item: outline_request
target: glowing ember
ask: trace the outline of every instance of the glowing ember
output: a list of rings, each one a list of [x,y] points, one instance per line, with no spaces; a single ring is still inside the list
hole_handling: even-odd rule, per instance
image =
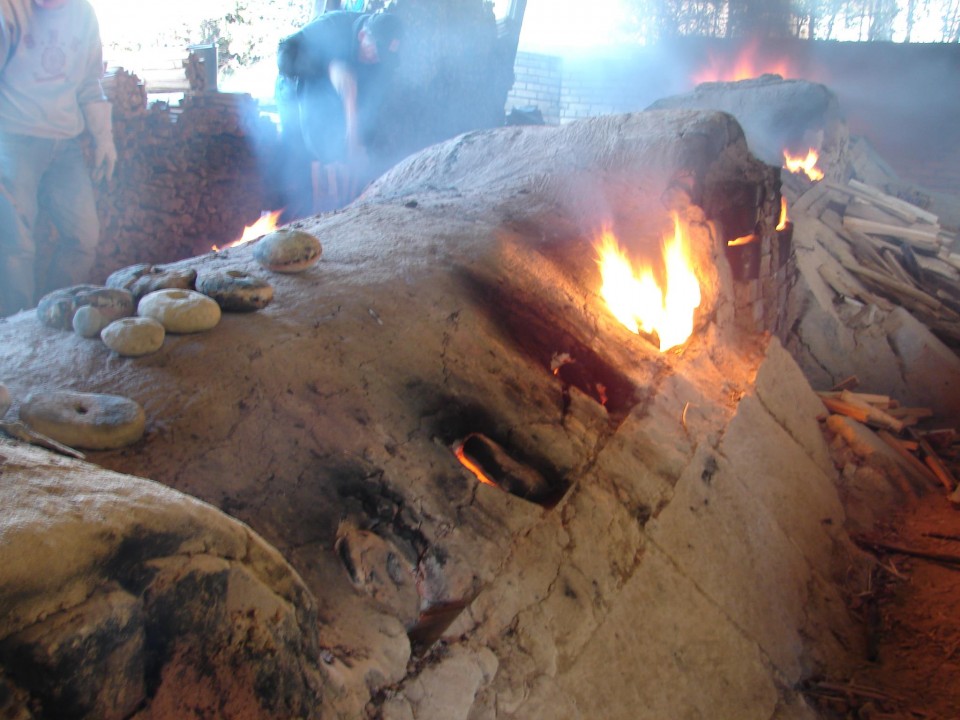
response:
[[[664,240],[663,255],[666,288],[661,290],[650,265],[641,265],[636,269],[609,230],[603,232],[597,248],[602,280],[601,294],[613,315],[626,327],[634,333],[644,332],[658,335],[661,353],[679,345],[688,339],[693,330],[694,312],[701,302],[700,285],[694,272],[687,242],[681,229],[678,217],[674,216],[674,238]]]
[[[785,166],[790,172],[795,173],[804,172],[811,181],[818,181],[824,178],[824,173],[816,166],[819,160],[819,156],[816,150],[810,148],[805,156],[794,156],[784,150],[784,154]]]
[[[760,60],[756,58],[758,51],[757,42],[746,45],[733,61],[727,59],[719,60],[715,57],[711,57],[707,67],[694,74],[692,79],[695,84],[707,82],[734,82],[758,77],[764,74],[774,74],[787,78],[793,75],[786,60]]]
[[[225,246],[223,249],[239,246],[248,243],[276,230],[277,226],[277,221],[283,209],[269,212],[265,211],[261,213],[261,217],[252,225],[246,226],[241,236],[241,238]],[[222,250],[214,244],[211,249],[215,252]]]
[[[454,453],[460,463],[474,474],[480,482],[497,487],[499,487],[496,482],[486,476],[482,469],[465,455],[464,448],[465,443],[459,443],[454,449]]]
[[[787,201],[785,196],[781,196],[781,210],[778,224],[775,229],[778,231],[784,230],[789,220],[787,212]]]

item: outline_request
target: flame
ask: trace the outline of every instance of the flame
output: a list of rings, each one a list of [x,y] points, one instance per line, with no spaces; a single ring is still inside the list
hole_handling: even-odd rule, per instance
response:
[[[634,333],[645,332],[658,334],[661,353],[685,342],[693,332],[694,312],[701,302],[700,286],[694,271],[687,243],[681,228],[679,218],[674,215],[674,239],[664,241],[663,256],[666,280],[664,290],[658,284],[651,266],[645,265],[636,268],[618,244],[612,232],[604,229],[597,247],[602,283],[600,292],[614,317]]]
[[[695,85],[706,82],[733,82],[758,77],[764,74],[774,74],[787,78],[793,74],[786,59],[761,61],[756,58],[758,51],[758,43],[754,41],[746,45],[732,61],[711,56],[706,67],[695,73],[692,78]]]
[[[785,196],[781,196],[781,210],[778,224],[775,229],[778,231],[784,230],[789,220],[787,212],[787,200]]]
[[[792,173],[804,172],[811,181],[818,181],[824,178],[824,173],[816,166],[819,160],[819,155],[817,151],[810,147],[805,157],[801,156],[794,156],[785,150],[784,155],[785,167]]]
[[[461,442],[454,449],[454,453],[460,463],[474,474],[480,482],[499,488],[498,484],[487,476],[483,471],[481,467],[465,456],[464,447],[465,443]]]
[[[245,227],[243,233],[239,239],[228,244],[223,249],[234,247],[245,244],[257,239],[270,232],[273,232],[277,227],[277,221],[283,210],[268,211],[262,212],[260,218],[253,224]],[[211,249],[215,252],[219,252],[220,250],[217,245],[213,245]]]
[[[745,245],[756,241],[756,236],[753,234],[748,234],[750,235],[743,236],[727,242],[728,247],[732,247]]]

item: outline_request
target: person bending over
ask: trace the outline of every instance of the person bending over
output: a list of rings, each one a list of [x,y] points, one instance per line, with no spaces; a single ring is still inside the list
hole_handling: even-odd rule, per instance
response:
[[[299,126],[299,135],[312,160],[327,165],[341,162],[361,171],[365,160],[365,148],[381,122],[379,108],[396,66],[403,32],[400,19],[391,12],[368,14],[334,10],[318,16],[296,33],[282,40],[278,50],[279,85],[286,94],[286,107],[296,109],[281,118],[281,129]]]

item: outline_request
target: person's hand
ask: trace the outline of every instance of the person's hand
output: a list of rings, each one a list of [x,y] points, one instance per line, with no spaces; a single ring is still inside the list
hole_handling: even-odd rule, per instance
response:
[[[94,163],[91,175],[94,182],[99,182],[103,180],[109,181],[113,175],[118,156],[117,150],[112,138],[100,139],[95,138],[94,157]]]
[[[355,106],[357,93],[356,77],[347,64],[339,61],[333,61],[329,67],[329,77],[333,87],[346,106]]]
[[[94,161],[91,176],[94,182],[110,179],[113,174],[118,155],[113,138],[112,125],[112,105],[108,102],[93,102],[82,107],[87,129],[93,138],[94,146]]]

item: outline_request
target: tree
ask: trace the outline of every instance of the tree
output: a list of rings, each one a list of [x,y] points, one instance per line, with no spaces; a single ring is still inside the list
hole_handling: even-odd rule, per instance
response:
[[[736,2],[729,2],[729,17],[727,29],[727,35],[733,37],[782,37],[790,34],[792,8],[791,0],[740,0]]]

